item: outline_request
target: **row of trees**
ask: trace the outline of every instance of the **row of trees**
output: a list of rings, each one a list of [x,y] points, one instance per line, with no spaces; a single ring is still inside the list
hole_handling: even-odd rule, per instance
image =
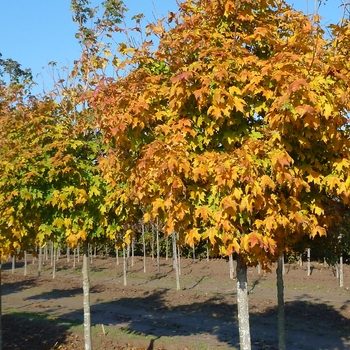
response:
[[[339,237],[337,224],[345,215],[349,201],[349,68],[348,60],[350,24],[345,19],[337,25],[331,25],[326,35],[318,16],[307,16],[278,0],[187,0],[180,4],[178,13],[169,13],[168,18],[147,26],[145,39],[136,44],[130,35],[141,31],[141,15],[134,16],[135,26],[131,31],[120,27],[125,9],[120,0],[104,0],[102,14],[90,29],[86,23],[97,13],[86,0],[70,1],[79,29],[78,36],[83,53],[66,79],[59,79],[54,90],[42,96],[30,96],[31,76],[12,61],[1,60],[2,76],[10,76],[0,83],[0,223],[1,255],[6,256],[48,241],[65,242],[73,248],[80,242],[84,248],[84,304],[86,349],[91,349],[89,299],[88,244],[116,241],[118,246],[129,245],[137,223],[156,222],[167,236],[178,234],[179,240],[192,247],[202,241],[209,241],[214,254],[237,256],[237,296],[241,349],[250,349],[247,279],[247,266],[260,264],[266,269],[284,253],[306,245],[310,238],[317,238],[318,246],[338,247],[346,232]],[[116,33],[125,33],[125,40],[112,55],[112,41]],[[278,348],[286,348],[282,332]],[[106,72],[112,68],[116,78],[109,77]],[[281,304],[281,330],[283,326],[283,298]],[[284,282],[279,277],[280,296]]]

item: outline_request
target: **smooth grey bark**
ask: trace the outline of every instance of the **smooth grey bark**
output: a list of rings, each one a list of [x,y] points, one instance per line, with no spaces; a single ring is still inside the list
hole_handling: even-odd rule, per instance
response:
[[[177,249],[178,255],[177,259],[178,269],[178,273],[180,277],[181,274],[181,254],[180,245],[177,245]],[[177,239],[179,239],[179,233],[177,233]]]
[[[196,255],[195,250],[195,246],[193,243],[192,249],[193,257],[193,261],[195,261],[196,257],[195,258]]]
[[[339,267],[339,286],[342,287],[343,287],[343,257],[341,254],[340,258]]]
[[[230,279],[233,279],[234,277],[234,269],[233,256],[231,253],[229,256],[229,273]]]
[[[116,264],[119,265],[119,250],[117,246],[116,249]]]
[[[123,285],[126,286],[127,286],[127,265],[126,250],[124,246],[123,249]]]
[[[236,269],[237,273],[237,298],[238,318],[239,328],[240,346],[240,350],[251,350],[251,341],[250,333],[249,314],[248,297],[248,293],[247,286],[248,288],[247,278],[247,265],[243,262],[242,258],[238,253],[237,258],[237,265]]]
[[[38,277],[40,277],[41,276],[43,261],[42,262],[43,258],[43,253],[42,248],[43,247],[39,246],[39,250],[38,265]]]
[[[283,253],[281,258],[282,260],[281,259],[282,268],[282,275],[285,275],[285,266],[284,255]]]
[[[311,274],[311,268],[310,264],[311,260],[311,250],[309,247],[307,250],[307,275],[310,276]]]
[[[145,274],[146,272],[146,250],[145,233],[145,226],[143,220],[142,221],[141,225],[142,233],[143,250],[143,270]]]
[[[166,236],[166,262],[168,260],[168,256],[169,256],[168,252],[169,244],[169,236]]]
[[[70,246],[67,246],[67,252],[66,250],[67,258],[67,262],[70,262]]]
[[[16,265],[16,258],[14,254],[12,257],[12,274],[14,274]]]
[[[156,226],[156,245],[157,261],[157,272],[160,273],[160,255],[159,238],[159,232],[158,219],[157,217]]]
[[[50,241],[50,265],[53,266],[53,254],[54,246],[52,241]]]
[[[155,230],[151,229],[151,257],[153,261],[154,258],[154,231]],[[151,227],[152,229],[152,226]]]
[[[79,264],[80,260],[80,245],[78,242],[77,249],[77,261]]]
[[[180,285],[179,270],[178,257],[177,253],[176,234],[174,231],[172,234],[172,238],[173,256],[173,266],[175,270],[176,284],[176,289],[179,290],[180,290]]]
[[[260,276],[261,272],[261,264],[259,261],[258,266],[258,273]]]
[[[24,276],[28,275],[27,274],[27,252],[25,249],[24,254]]]
[[[76,249],[74,249],[73,254],[73,268],[77,267],[76,266]]]
[[[131,266],[134,266],[134,248],[135,242],[134,237],[132,237],[131,246],[131,253],[132,251],[131,258]]]
[[[84,334],[85,350],[92,350],[91,328],[91,324],[90,301],[90,273],[89,254],[88,243],[89,242],[85,241],[83,247],[83,267],[82,271],[83,277],[83,297],[84,319]]]
[[[56,255],[58,255],[57,253],[58,247],[57,250],[54,246],[53,255],[54,253],[53,258],[53,267],[52,278],[55,279],[56,275]]]
[[[206,248],[207,254],[207,261],[211,260],[210,259],[209,248],[209,242],[208,240]]]
[[[277,276],[277,287],[278,309],[278,349],[281,350],[286,350],[285,329],[285,320],[284,297],[284,291],[283,272],[284,260],[284,256],[283,254],[278,257],[278,259],[276,272]]]

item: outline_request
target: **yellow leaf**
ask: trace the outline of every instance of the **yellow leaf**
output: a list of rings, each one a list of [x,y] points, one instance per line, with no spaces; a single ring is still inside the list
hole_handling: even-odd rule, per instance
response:
[[[313,239],[318,233],[319,235],[320,236],[324,236],[326,235],[326,231],[325,228],[324,228],[320,226],[315,226],[312,230],[311,235]]]

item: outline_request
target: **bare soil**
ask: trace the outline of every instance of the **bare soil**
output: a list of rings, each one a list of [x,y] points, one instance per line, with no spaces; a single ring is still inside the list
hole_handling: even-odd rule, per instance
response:
[[[94,350],[131,349],[195,350],[204,349],[239,349],[239,343],[236,300],[236,281],[229,278],[229,263],[224,259],[203,260],[181,259],[181,291],[176,291],[175,277],[171,260],[161,259],[160,268],[158,273],[156,259],[147,258],[147,271],[143,271],[143,261],[141,257],[135,257],[133,266],[130,257],[127,286],[123,285],[122,260],[118,266],[114,257],[96,257],[91,262],[91,314]],[[81,261],[73,268],[72,256],[69,263],[66,256],[61,256],[57,262],[57,274],[53,280],[50,261],[46,261],[39,278],[36,261],[33,265],[31,257],[25,277],[23,262],[17,262],[15,272],[11,272],[11,261],[2,265],[2,302],[3,350],[84,349],[83,332],[83,305]],[[340,288],[332,267],[325,267],[320,263],[312,262],[312,276],[307,276],[306,265],[286,264],[284,277],[285,287],[287,342],[287,349],[320,350],[350,349],[350,265],[344,265],[344,287]],[[259,274],[257,268],[248,268],[251,335],[253,349],[277,349],[277,303],[275,270],[268,274]]]

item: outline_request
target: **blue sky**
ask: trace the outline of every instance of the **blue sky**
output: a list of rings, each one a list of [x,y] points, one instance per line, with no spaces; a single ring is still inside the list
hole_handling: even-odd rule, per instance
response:
[[[70,10],[70,0],[2,0],[0,16],[0,52],[4,58],[11,58],[18,61],[24,68],[31,68],[38,84],[37,89],[41,90],[44,81],[47,87],[52,83],[48,71],[47,64],[51,61],[57,62],[58,66],[71,66],[74,59],[80,58],[80,48],[74,35],[77,31],[77,25],[72,20],[72,14]],[[154,13],[158,16],[167,15],[168,11],[175,11],[177,7],[176,0],[124,0],[130,15],[145,13],[145,20],[153,21]],[[342,11],[339,7],[341,0],[329,0],[321,7],[320,14],[324,17],[323,22],[337,22],[341,15]],[[306,12],[308,1],[310,13],[313,9],[313,0],[288,0],[287,2],[294,5],[296,9]],[[103,1],[93,0],[92,5],[98,5]]]

